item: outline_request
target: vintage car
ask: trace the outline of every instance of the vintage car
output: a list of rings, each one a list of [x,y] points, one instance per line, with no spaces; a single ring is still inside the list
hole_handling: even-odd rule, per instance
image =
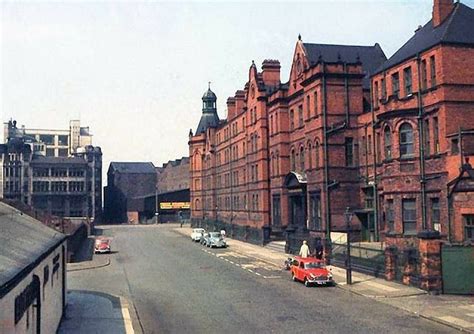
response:
[[[291,273],[293,281],[300,281],[304,283],[308,287],[312,285],[334,285],[334,281],[331,273],[326,267],[324,261],[313,258],[315,257],[302,258],[298,256],[293,259],[291,266]]]
[[[206,246],[211,248],[216,247],[227,247],[226,241],[224,239],[220,232],[209,232],[204,234],[204,237],[201,241],[202,244]]]
[[[111,250],[110,246],[111,240],[110,238],[101,237],[97,237],[95,241],[95,248],[94,252],[97,253],[110,253]]]
[[[201,236],[205,233],[205,230],[202,228],[194,228],[191,234],[191,239],[196,242],[201,240]]]

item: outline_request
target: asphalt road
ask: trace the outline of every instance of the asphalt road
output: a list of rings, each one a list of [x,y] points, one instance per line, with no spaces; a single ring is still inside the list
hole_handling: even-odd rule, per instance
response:
[[[230,249],[208,249],[173,231],[176,226],[161,225],[156,226],[112,226],[103,228],[103,235],[113,236],[113,254],[100,256],[110,256],[112,265],[102,268],[68,273],[68,287],[72,289],[99,291],[123,296],[132,301],[138,314],[140,325],[145,333],[368,333],[451,333],[455,330],[377,302],[334,287],[322,287],[306,288],[303,284],[292,282],[288,272]]]

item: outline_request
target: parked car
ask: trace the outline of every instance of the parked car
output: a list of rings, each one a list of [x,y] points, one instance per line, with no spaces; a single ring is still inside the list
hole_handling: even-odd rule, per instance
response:
[[[201,236],[205,233],[205,230],[202,228],[194,228],[191,234],[191,239],[196,242],[201,240]]]
[[[326,267],[324,261],[313,258],[315,257],[302,258],[298,256],[292,261],[291,268],[292,281],[300,281],[304,283],[308,287],[312,285],[334,285],[334,281],[331,273]]]
[[[101,237],[97,237],[95,241],[95,253],[110,253],[111,251],[111,246],[110,248],[111,240],[110,238]]]
[[[227,247],[226,241],[225,241],[220,232],[207,232],[209,233],[205,233],[202,243],[206,246],[211,248],[216,247]]]

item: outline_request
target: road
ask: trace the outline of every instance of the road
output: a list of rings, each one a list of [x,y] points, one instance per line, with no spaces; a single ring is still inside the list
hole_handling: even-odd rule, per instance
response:
[[[102,234],[113,237],[113,254],[100,256],[110,256],[111,264],[104,268],[68,273],[68,288],[72,289],[98,291],[123,296],[132,302],[138,315],[141,328],[146,333],[309,333],[455,333],[452,329],[366,298],[335,287],[324,287],[306,288],[303,284],[292,282],[288,273],[272,265],[247,256],[232,249],[208,249],[177,233],[172,225],[152,226],[118,226],[102,227]]]

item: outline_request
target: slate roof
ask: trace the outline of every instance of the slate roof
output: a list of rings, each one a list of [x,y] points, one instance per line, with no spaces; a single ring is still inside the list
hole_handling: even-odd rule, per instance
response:
[[[455,3],[452,13],[437,27],[433,27],[432,20],[425,24],[422,28],[415,32],[415,35],[406,42],[397,52],[378,68],[374,74],[376,74],[416,56],[417,54],[429,49],[439,44],[464,44],[474,46],[474,9],[471,8],[461,3]]]
[[[367,75],[363,80],[363,84],[364,88],[369,88],[370,84],[369,76],[387,59],[383,51],[378,43],[373,46],[361,46],[343,45],[321,44],[303,43],[309,61],[311,66],[316,64],[321,60],[328,63],[333,63],[341,61],[351,63],[361,62],[363,70]]]
[[[125,173],[134,174],[155,174],[156,172],[155,167],[152,162],[111,162],[110,165],[109,169],[112,169],[119,173],[120,173],[127,174]]]
[[[66,238],[65,235],[55,230],[44,225],[39,221],[4,203],[0,202],[0,297],[6,293],[14,286],[16,281],[24,274],[28,273],[37,265],[36,261],[40,261],[42,257],[48,253]]]
[[[206,112],[202,114],[202,115],[196,131],[196,135],[198,134],[205,133],[208,128],[213,127],[213,128],[218,126],[216,125],[219,125],[219,118],[216,112],[208,113]]]

